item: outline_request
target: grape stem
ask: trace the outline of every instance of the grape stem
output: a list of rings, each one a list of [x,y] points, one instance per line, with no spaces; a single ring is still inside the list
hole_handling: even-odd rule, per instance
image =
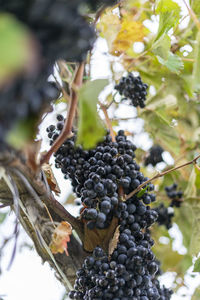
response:
[[[188,11],[191,18],[194,22],[199,31],[200,31],[200,23],[198,19],[198,18],[194,12],[191,7],[190,8],[185,0],[183,0],[184,3],[187,8]]]
[[[48,163],[49,160],[52,154],[57,151],[67,138],[69,138],[72,134],[71,130],[72,130],[73,121],[75,116],[78,100],[78,95],[77,90],[81,87],[84,71],[84,63],[80,63],[80,64],[77,69],[77,70],[72,86],[72,93],[67,116],[63,129],[61,133],[47,153],[42,156],[40,161],[40,165],[41,167],[44,163]]]
[[[99,104],[103,112],[105,117],[105,121],[108,129],[110,130],[110,134],[112,139],[112,142],[115,142],[115,134],[113,130],[111,121],[108,115],[107,109],[106,106],[99,102]]]
[[[163,172],[160,172],[158,173],[150,179],[149,179],[138,186],[137,188],[127,195],[125,196],[126,200],[130,198],[138,192],[146,185],[151,182],[169,173],[184,167],[189,165],[192,164],[196,165],[197,164],[197,160],[200,158],[200,154],[197,156],[192,160],[188,162],[183,164],[176,167],[174,167],[170,169]]]

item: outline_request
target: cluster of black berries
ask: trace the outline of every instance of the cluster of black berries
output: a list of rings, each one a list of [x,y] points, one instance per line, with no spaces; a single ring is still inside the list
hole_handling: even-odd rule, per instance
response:
[[[47,82],[46,77],[42,75],[38,75],[34,78],[23,80],[19,79],[15,81],[12,85],[8,87],[6,86],[1,88],[0,95],[0,141],[3,142],[6,132],[14,125],[17,120],[24,120],[28,117],[30,121],[30,119],[36,117],[41,116],[47,105],[52,101],[57,99],[60,94],[60,90],[54,82]]]
[[[7,132],[17,121],[37,115],[42,111],[44,107],[59,96],[58,88],[53,83],[47,82],[48,78],[53,72],[53,67],[56,60],[60,59],[64,59],[68,61],[81,61],[85,59],[88,50],[90,50],[95,40],[95,31],[86,21],[80,13],[82,4],[86,4],[95,9],[101,5],[112,5],[116,1],[104,0],[99,0],[95,1],[87,0],[82,1],[78,0],[69,1],[63,0],[6,0],[0,0],[0,12],[7,12],[12,14],[27,26],[33,33],[40,45],[41,51],[40,67],[38,71],[28,76],[22,75],[14,82],[1,88],[0,93],[0,140],[3,141]]]
[[[171,206],[167,207],[163,204],[165,203],[161,203],[158,207],[155,208],[155,212],[156,211],[158,215],[157,222],[159,225],[163,225],[168,229],[170,229],[172,226],[172,219],[174,215],[174,210]]]
[[[15,15],[17,18],[28,26],[34,34],[40,43],[42,50],[42,55],[45,60],[48,60],[48,63],[53,63],[58,59],[64,59],[68,61],[82,61],[85,57],[88,50],[90,50],[95,39],[95,34],[93,28],[91,28],[81,15],[79,9],[82,1],[76,0],[71,1],[59,0],[30,0],[26,1],[22,0],[0,0],[0,11],[6,11]]]
[[[77,277],[74,288],[69,294],[70,299],[89,300],[101,300],[105,299],[120,300],[169,300],[173,292],[161,286],[157,278],[160,273],[159,265],[151,249],[154,243],[152,239],[148,228],[156,221],[157,213],[148,206],[145,206],[142,201],[135,196],[124,202],[119,202],[125,205],[121,209],[121,213],[119,221],[120,227],[119,239],[116,248],[110,257],[99,247],[95,248],[92,255],[86,258],[81,269],[77,271]]]
[[[65,59],[69,61],[82,61],[85,57],[87,52],[92,46],[95,39],[95,32],[84,19],[80,14],[79,9],[81,2],[78,0],[69,1],[61,0],[9,0],[0,0],[0,12],[7,12],[12,14],[27,26],[33,33],[40,45],[41,51],[40,67],[34,74],[24,75],[20,75],[16,81],[1,87],[0,94],[0,106],[1,110],[0,117],[0,140],[4,140],[4,136],[8,129],[14,125],[16,121],[32,116],[32,114],[36,115],[40,113],[45,104],[49,103],[59,95],[58,90],[55,85],[47,82],[48,78],[53,72],[53,68],[54,64],[57,59]]]
[[[122,77],[120,81],[115,87],[115,88],[119,93],[119,94],[124,96],[126,100],[127,99],[130,99],[132,103],[132,105],[136,107],[139,106],[142,108],[146,107],[145,106],[145,103],[147,92],[148,85],[142,82],[140,76],[135,77],[132,73],[129,73],[127,77]]]
[[[117,0],[82,0],[82,2],[84,2],[88,5],[94,10],[96,10],[100,8],[102,6],[110,6],[114,5],[119,1]]]
[[[176,206],[174,207],[180,207],[183,200],[182,201],[183,193],[183,192],[179,190],[178,192],[177,189],[178,185],[175,183],[170,186],[165,187],[165,191],[166,191],[168,197],[172,200],[170,206],[172,207]]]
[[[136,148],[127,138],[121,129],[116,136],[116,142],[112,142],[110,135],[108,133],[102,142],[98,144],[96,148],[88,151],[83,150],[81,146],[76,146],[76,133],[61,146],[55,154],[55,163],[57,168],[61,168],[61,171],[65,174],[65,178],[71,178],[73,188],[77,196],[81,198],[84,208],[82,212],[82,218],[87,221],[87,225],[91,230],[95,227],[102,229],[107,227],[115,214],[125,214],[119,210],[123,208],[124,203],[119,203],[118,190],[121,186],[125,194],[128,194],[148,179],[140,172],[140,168],[134,160],[135,155],[134,152]],[[62,116],[58,114],[58,122],[56,126],[50,125],[47,129],[51,145],[59,135],[63,127],[64,121]],[[142,195],[143,202],[148,205],[155,200],[155,195],[146,193]],[[147,190],[152,190],[154,185],[150,184]],[[129,207],[130,213],[132,208]]]
[[[153,167],[154,166],[158,163],[163,161],[162,153],[164,152],[163,148],[162,147],[158,145],[155,145],[151,147],[149,151],[149,155],[145,158],[145,163],[144,161],[145,166],[149,165],[150,163]]]

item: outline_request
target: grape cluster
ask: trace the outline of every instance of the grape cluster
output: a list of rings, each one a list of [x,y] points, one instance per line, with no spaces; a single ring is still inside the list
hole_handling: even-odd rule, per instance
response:
[[[59,0],[31,0],[27,1],[21,0],[0,0],[0,10],[9,12],[13,14],[30,28],[40,43],[42,50],[42,55],[45,60],[48,60],[48,63],[53,63],[58,59],[64,59],[68,61],[81,61],[85,59],[87,51],[90,50],[95,39],[94,29],[88,25],[88,24],[81,15],[79,9],[82,1],[76,0],[71,1]]]
[[[152,166],[156,166],[156,164],[163,161],[162,154],[164,151],[162,147],[158,145],[155,145],[151,147],[149,151],[149,155],[145,158],[145,163],[144,161],[145,166],[149,165],[150,163]]]
[[[54,82],[47,82],[45,76],[37,76],[37,78],[31,78],[31,80],[27,79],[23,81],[20,79],[16,80],[12,87],[2,87],[0,94],[0,141],[3,141],[6,133],[11,127],[18,119],[25,119],[29,116],[29,119],[38,115],[38,113],[42,113],[43,109],[52,101],[58,98],[60,94],[60,90]]]
[[[117,0],[82,0],[82,2],[84,2],[94,10],[96,11],[98,9],[103,5],[104,6],[110,6],[114,5],[119,1]]]
[[[174,207],[180,207],[183,200],[182,201],[183,193],[183,192],[179,190],[178,192],[177,189],[178,185],[175,183],[170,186],[165,187],[165,192],[166,190],[167,196],[171,199],[171,203],[170,206],[172,207],[176,206]]]
[[[81,198],[84,208],[81,215],[83,219],[87,221],[87,226],[91,229],[95,228],[102,229],[107,227],[116,213],[120,216],[121,212],[120,210],[123,203],[119,203],[118,191],[121,187],[126,195],[148,179],[140,172],[140,168],[134,160],[136,147],[127,138],[121,129],[116,136],[116,142],[112,142],[109,133],[105,136],[104,141],[98,144],[96,148],[88,151],[83,150],[81,146],[76,146],[76,133],[61,146],[55,154],[55,164],[57,168],[61,168],[65,178],[71,178],[73,189],[77,196]],[[59,115],[57,117],[59,121],[56,126],[50,125],[47,129],[51,145],[59,135],[63,127],[64,121],[63,116]],[[148,205],[155,200],[155,195],[146,193],[142,195],[143,202]],[[154,185],[150,184],[147,190],[152,190]]]
[[[57,59],[65,59],[69,61],[82,61],[86,56],[87,51],[90,50],[95,39],[95,32],[84,19],[79,12],[79,7],[81,3],[79,0],[68,1],[60,0],[16,0],[0,0],[0,12],[8,12],[12,14],[27,26],[33,33],[40,45],[41,51],[40,67],[38,71],[27,78],[26,76],[21,76],[12,84],[3,87],[0,91],[0,106],[1,110],[0,117],[0,140],[3,140],[8,129],[14,125],[16,121],[29,117],[33,114],[37,114],[41,112],[44,103],[49,103],[58,96],[57,88],[52,84],[47,82],[48,78],[53,72],[53,65]]]
[[[121,129],[117,134],[115,143],[112,141],[108,132],[104,140],[97,145],[95,149],[87,150],[83,150],[81,146],[76,146],[76,130],[71,138],[67,139],[55,154],[55,161],[56,167],[61,169],[64,174],[65,178],[70,178],[75,192],[81,199],[84,207],[81,211],[81,216],[87,224],[90,229],[97,228],[99,229],[106,228],[114,217],[118,218],[119,226],[119,237],[117,245],[113,252],[110,256],[99,247],[95,248],[92,255],[86,258],[81,269],[77,271],[77,277],[74,288],[69,295],[70,299],[97,300],[109,299],[118,300],[169,300],[172,292],[164,287],[161,287],[157,278],[159,274],[159,265],[151,249],[154,243],[150,233],[149,227],[155,222],[158,216],[156,210],[151,209],[149,204],[155,201],[155,195],[148,192],[153,190],[154,186],[150,183],[144,193],[136,194],[128,199],[123,199],[123,194],[128,194],[148,179],[140,172],[140,168],[134,160],[135,155],[134,152],[136,148],[127,138]],[[57,139],[64,125],[64,118],[60,115],[57,116],[58,123],[47,128],[48,135],[51,144]],[[121,189],[123,192],[121,196]]]
[[[123,206],[119,220],[120,228],[120,232],[117,245],[113,253],[109,256],[99,247],[95,248],[92,255],[86,258],[81,269],[77,271],[77,278],[74,286],[74,290],[69,293],[70,299],[97,300],[109,299],[118,300],[169,300],[171,296],[172,292],[164,287],[161,287],[157,277],[160,273],[159,265],[151,249],[154,243],[152,239],[148,228],[156,221],[157,215],[156,211],[150,208],[150,206],[145,206],[142,201],[136,195],[124,202],[122,202]]]
[[[158,215],[157,222],[159,225],[163,225],[168,229],[170,229],[172,226],[172,219],[174,215],[174,210],[171,206],[167,207],[163,204],[165,203],[161,203],[158,207],[155,208],[155,212],[156,211]]]
[[[139,106],[142,108],[146,107],[145,106],[145,103],[147,92],[148,85],[142,82],[140,76],[136,76],[136,77],[131,73],[129,73],[127,77],[122,77],[120,81],[115,87],[115,88],[119,93],[119,94],[124,96],[126,100],[127,99],[130,99],[132,103],[132,105],[136,107]]]

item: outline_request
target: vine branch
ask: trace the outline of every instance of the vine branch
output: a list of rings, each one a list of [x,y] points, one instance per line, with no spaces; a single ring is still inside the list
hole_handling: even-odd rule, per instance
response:
[[[165,175],[178,169],[182,168],[191,164],[195,164],[195,166],[197,161],[200,157],[200,154],[197,156],[192,160],[188,162],[178,166],[170,169],[166,171],[157,173],[157,174],[150,179],[149,179],[141,184],[134,190],[125,197],[126,199],[126,200],[130,198],[142,189],[144,186],[158,178],[159,178]]]
[[[115,142],[115,134],[113,130],[111,121],[108,115],[107,109],[105,105],[104,105],[99,102],[101,108],[103,112],[105,117],[105,121],[108,129],[110,130],[110,134],[113,142]]]
[[[80,86],[81,86],[84,72],[84,63],[81,63],[78,68],[72,85],[72,94],[67,116],[63,129],[60,135],[53,144],[51,148],[49,150],[45,155],[41,157],[40,164],[41,167],[43,164],[48,162],[52,154],[58,150],[59,148],[67,138],[71,136],[72,133],[71,133],[73,122],[75,116],[78,100],[78,95],[77,91]]]

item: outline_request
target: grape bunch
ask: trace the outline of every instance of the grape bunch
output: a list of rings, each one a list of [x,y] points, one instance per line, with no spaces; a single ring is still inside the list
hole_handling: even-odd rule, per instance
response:
[[[47,82],[44,76],[40,75],[33,79],[34,78],[23,80],[19,79],[15,81],[11,87],[2,87],[0,94],[0,141],[3,141],[8,130],[14,125],[17,120],[23,120],[29,117],[29,119],[37,116],[42,113],[42,112],[50,102],[58,98],[60,94],[60,90],[54,82]]]
[[[157,222],[159,226],[163,225],[168,229],[170,229],[172,226],[172,219],[174,215],[174,210],[171,206],[167,207],[163,204],[165,203],[161,203],[158,207],[155,208],[155,212],[156,211],[158,215]]]
[[[21,0],[0,0],[0,11],[6,11],[13,14],[21,21],[28,26],[40,43],[42,50],[42,55],[43,59],[47,60],[50,64],[54,63],[56,59],[64,59],[68,61],[81,61],[85,59],[88,50],[90,50],[95,40],[95,34],[94,30],[84,19],[79,12],[79,8],[82,2],[78,0],[69,1],[61,0],[51,1],[53,0],[31,0],[27,1]]]
[[[83,61],[86,57],[88,50],[91,50],[96,37],[94,28],[87,22],[80,12],[83,4],[87,4],[95,9],[101,4],[111,5],[116,2],[107,0],[96,1],[86,0],[82,1],[78,0],[69,1],[65,0],[0,0],[0,12],[7,12],[12,14],[29,28],[39,43],[41,50],[40,68],[37,73],[28,78],[25,76],[20,76],[15,82],[0,89],[0,106],[1,110],[0,117],[0,141],[3,141],[8,130],[15,125],[18,120],[23,120],[32,116],[32,114],[39,114],[45,105],[56,99],[59,94],[55,85],[47,82],[49,77],[53,72],[53,67],[57,59],[64,59],[68,61],[77,62]]]
[[[159,265],[151,249],[154,243],[150,233],[149,227],[157,220],[158,213],[148,205],[155,200],[155,195],[149,192],[155,187],[150,183],[143,194],[136,194],[125,200],[121,194],[121,189],[124,195],[129,193],[148,179],[140,172],[140,168],[134,160],[136,147],[127,138],[121,129],[117,134],[115,143],[112,141],[108,131],[103,141],[98,144],[95,149],[85,150],[80,146],[76,146],[76,130],[73,128],[73,136],[65,141],[55,154],[55,161],[56,167],[61,169],[65,177],[71,180],[74,191],[79,198],[80,196],[83,206],[81,213],[81,217],[90,229],[96,228],[101,229],[106,228],[114,217],[118,219],[119,227],[119,238],[116,247],[113,252],[109,255],[99,246],[94,249],[93,254],[85,259],[81,269],[77,271],[77,277],[74,288],[68,296],[72,299],[95,300],[107,299],[122,300],[130,299],[135,300],[169,300],[171,296],[172,292],[164,287],[161,287],[157,278],[160,273]],[[51,145],[58,138],[64,125],[64,120],[63,116],[57,115],[57,125],[50,125],[47,130]]]
[[[81,215],[83,219],[87,222],[87,226],[91,229],[95,228],[102,229],[108,227],[113,217],[123,204],[119,202],[118,192],[121,187],[124,193],[128,194],[148,179],[140,172],[140,168],[134,160],[136,147],[131,141],[127,140],[124,131],[120,130],[116,137],[116,142],[112,142],[109,132],[105,137],[104,141],[100,142],[95,149],[88,150],[83,150],[81,146],[76,146],[76,133],[74,130],[74,136],[64,142],[55,154],[55,166],[61,170],[65,178],[70,178],[72,183],[73,189],[77,196],[80,197],[84,208]],[[64,121],[62,116],[58,114],[57,118],[59,121],[56,126],[51,124],[47,129],[50,140],[50,146],[57,139],[63,127]],[[155,200],[155,195],[146,193],[142,195],[143,202],[148,205]],[[152,190],[154,186],[150,183],[147,190]],[[122,213],[118,211],[119,216]]]
[[[131,73],[129,73],[127,77],[122,77],[120,81],[115,87],[115,88],[119,93],[119,94],[124,96],[126,100],[127,99],[130,99],[134,107],[141,106],[139,107],[143,108],[145,107],[145,103],[147,92],[148,85],[142,82],[140,76],[135,76]]]
[[[150,208],[150,206],[145,206],[142,201],[136,195],[122,203],[124,207],[120,210],[123,214],[119,217],[120,231],[118,242],[116,248],[109,257],[99,246],[95,248],[92,255],[86,258],[81,268],[77,272],[77,278],[74,286],[74,290],[69,293],[70,299],[97,300],[109,299],[118,300],[170,300],[172,291],[164,287],[161,287],[157,277],[160,273],[160,267],[151,249],[154,243],[152,239],[148,228],[156,221],[157,215],[156,211]]]
[[[149,154],[145,159],[144,165],[146,166],[150,164],[153,166],[156,166],[156,164],[163,161],[162,153],[164,152],[163,148],[162,147],[158,145],[155,145],[151,147],[149,151]]]
[[[118,0],[82,0],[82,2],[84,2],[94,10],[96,11],[98,9],[103,6],[112,6],[116,4],[117,4]]]
[[[171,199],[171,203],[170,206],[172,207],[176,206],[174,207],[180,207],[182,202],[183,202],[182,196],[183,198],[183,192],[181,190],[177,191],[177,189],[178,185],[175,183],[170,186],[165,187],[165,192],[166,190],[167,196]]]

